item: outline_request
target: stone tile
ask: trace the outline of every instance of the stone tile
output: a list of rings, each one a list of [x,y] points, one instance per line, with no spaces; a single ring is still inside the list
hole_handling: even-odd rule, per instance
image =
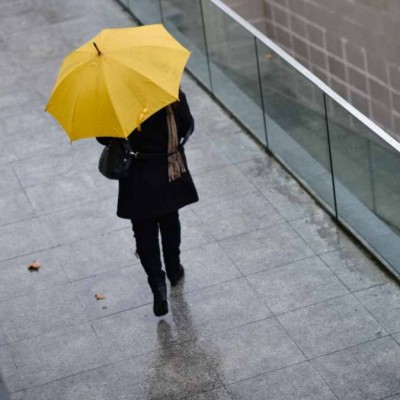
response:
[[[139,259],[134,255],[135,249],[133,235],[131,229],[125,229],[103,234],[58,247],[54,251],[68,276],[72,281],[115,270],[130,264],[139,264]]]
[[[62,149],[54,152],[43,159],[43,155],[40,155],[13,163],[13,167],[24,188],[30,187],[48,182],[53,182],[63,176],[69,176],[82,171],[74,162],[72,151],[67,147],[62,147]]]
[[[335,396],[317,373],[307,361],[298,365],[292,366],[276,371],[257,377],[233,384],[228,387],[232,400],[242,400],[240,399],[252,400],[336,400]]]
[[[32,218],[35,214],[34,210],[31,204],[23,190],[19,189],[18,191],[2,193],[2,195],[0,198],[0,225],[3,225],[7,223],[10,223],[25,219]]]
[[[201,201],[194,211],[208,227],[213,236],[218,240],[232,236],[268,227],[280,223],[284,222],[284,220],[264,197],[261,193],[255,192],[231,199],[215,203],[211,205],[202,207]]]
[[[274,160],[266,156],[259,159],[253,160],[243,163],[238,164],[238,167],[246,178],[250,180],[265,196],[281,214],[287,220],[292,220],[307,216],[319,211],[320,207],[317,204],[283,168]]]
[[[316,303],[349,293],[345,287],[318,257],[313,257],[287,265],[269,270],[256,274],[248,276],[247,278],[251,285],[261,294],[266,298],[269,308],[275,313],[281,313]]]
[[[73,285],[77,293],[84,308],[87,317],[91,320],[122,311],[148,304],[153,302],[153,297],[147,282],[147,278],[143,269],[140,265],[136,265],[120,269],[110,272],[97,275],[93,277],[77,281]],[[105,300],[97,301],[95,297],[96,293],[103,293],[105,296]]]
[[[92,329],[88,324],[84,324],[67,329],[50,333],[34,338],[8,345],[1,347],[0,351],[7,352],[9,357],[13,360],[13,365],[7,367],[3,370],[4,378],[8,385],[11,391],[16,391],[45,383],[74,374],[105,365],[108,361],[98,342]]]
[[[348,246],[350,242],[350,238],[346,235],[325,211],[321,210],[320,211],[304,218],[290,222],[291,225],[313,250],[317,254],[322,254],[334,250]]]
[[[229,167],[221,168],[195,176],[194,180],[199,193],[200,200],[203,205],[211,204],[221,200],[239,196],[243,194],[248,194],[256,191],[255,187],[242,175],[236,166],[231,166]]]
[[[70,327],[85,322],[86,318],[75,292],[70,284],[67,284],[50,289],[33,292],[27,295],[0,302],[0,321],[6,336],[8,343],[27,339],[50,332]]]
[[[156,351],[158,349],[171,346],[194,338],[195,332],[192,325],[188,324],[181,326],[180,321],[185,320],[186,322],[191,320],[183,315],[176,316],[171,312],[160,319],[154,316],[151,304],[119,313],[93,321],[92,325],[108,357],[114,362],[125,360],[132,357]]]
[[[211,170],[212,171],[222,167],[230,166],[232,163],[219,149],[213,142],[209,141],[204,143],[196,144],[191,143],[190,146],[188,145],[185,151],[190,171],[194,175]]]
[[[27,254],[50,248],[51,244],[50,240],[45,228],[40,224],[39,220],[35,218],[14,223],[2,226],[0,226],[0,235],[1,239],[0,244],[0,261],[16,257],[23,254]]]
[[[356,291],[364,289],[380,284],[388,283],[392,280],[389,277],[378,264],[371,259],[364,251],[355,245],[351,245],[348,243],[345,248],[323,254],[320,256],[330,268],[351,291]]]
[[[28,255],[0,262],[0,300],[4,300],[10,298],[61,285],[69,281],[63,269],[57,259],[53,251],[47,251],[41,252],[39,251]],[[29,272],[26,267],[34,260],[39,261],[42,266],[39,271]]]
[[[127,222],[122,220],[116,216],[111,204],[106,199],[92,204],[81,206],[49,215],[40,217],[40,221],[44,229],[52,239],[53,245],[58,245],[65,244],[84,239],[91,238],[95,236],[125,228],[127,227]]]
[[[20,31],[33,29],[38,26],[44,25],[45,19],[42,14],[35,9],[31,9],[24,12],[4,16],[2,15],[0,19],[0,36],[8,35],[12,33]]]
[[[22,87],[19,91],[5,91],[3,90],[0,96],[0,115],[2,118],[6,116],[11,115],[19,114],[29,107],[31,108],[35,108],[42,104],[40,97],[36,91]]]
[[[270,317],[271,313],[262,297],[258,295],[245,279],[242,278],[189,293],[185,295],[186,300],[190,307],[190,311],[197,334],[203,336],[216,332],[232,328],[252,322]],[[173,301],[177,298],[182,298],[184,295],[176,296],[171,295],[171,308],[179,312],[180,308],[180,302],[174,307]]]
[[[80,373],[29,389],[20,391],[13,394],[12,400],[80,400],[84,399],[91,400],[105,400],[109,399],[122,400],[129,400],[128,394],[123,392],[113,366],[107,366]]]
[[[28,197],[36,212],[40,214],[49,213],[74,207],[83,204],[93,203],[101,198],[100,194],[88,173],[80,172],[81,173],[61,176],[49,182],[44,183],[31,187],[25,189]]]
[[[313,252],[287,223],[283,223],[271,227],[225,239],[220,242],[221,246],[244,274],[252,273],[285,264],[312,256]]]
[[[150,399],[154,400],[169,399],[181,399],[214,389],[222,386],[218,379],[215,369],[218,359],[203,349],[201,344],[194,342],[168,348],[162,347],[158,350],[142,356],[133,358],[116,365],[117,372],[125,392],[130,394],[129,399]],[[159,341],[165,340],[163,334]],[[158,330],[162,323],[158,324]]]
[[[391,333],[395,333],[400,332],[400,289],[398,283],[390,283],[388,284],[374,287],[355,293],[355,295],[360,301],[383,326],[388,331]]]
[[[221,388],[208,392],[202,393],[198,395],[188,398],[188,400],[232,400],[232,398],[228,392],[225,388]]]
[[[259,158],[264,151],[257,143],[246,134],[242,132],[235,133],[237,134],[221,137],[222,138],[217,138],[213,141],[223,154],[230,160],[235,163],[247,161],[255,158]]]
[[[231,383],[293,364],[306,360],[300,351],[288,336],[278,322],[273,317],[265,320],[253,323],[214,335],[206,338],[203,342],[218,361],[218,368],[220,376],[224,383]]]
[[[19,64],[24,70],[28,71],[35,66],[51,59],[57,59],[62,60],[66,54],[67,54],[74,49],[66,44],[65,41],[55,26],[42,25],[34,29],[22,30],[15,33],[8,34],[4,36],[8,48],[12,53],[13,60]],[[26,41],[27,33],[29,36],[29,41]]]
[[[242,276],[240,272],[229,257],[224,252],[217,242],[209,244],[181,252],[181,261],[185,268],[185,276],[183,284],[182,284],[186,291],[194,290],[234,279]]]
[[[311,361],[325,381],[334,392],[338,398],[345,400],[357,400],[382,399],[391,396],[400,392],[400,383],[397,372],[400,366],[400,348],[396,342],[390,336],[380,339],[325,356]]]
[[[0,346],[1,346],[7,343],[7,341],[5,333],[1,325],[1,321],[0,323]],[[1,377],[0,379],[1,381]]]
[[[212,102],[207,103],[202,99],[193,97],[190,104],[191,106],[191,110],[196,122],[197,129],[203,131],[211,138],[219,138],[225,136],[235,134],[243,129],[227,114],[222,110],[219,107],[216,103]]]
[[[185,250],[201,246],[214,241],[214,238],[210,234],[207,227],[199,218],[190,208],[180,210],[181,236],[181,249]]]
[[[289,312],[279,316],[278,319],[284,327],[287,332],[302,350],[308,358],[313,358],[340,350],[387,335],[386,331],[377,322],[353,296],[350,295],[327,301],[295,311]]]
[[[7,195],[8,193],[15,192],[21,189],[21,186],[19,182],[15,173],[10,165],[3,165],[5,166],[0,166],[0,175],[2,179],[0,181],[0,193],[3,193]],[[2,216],[3,212],[1,215]]]

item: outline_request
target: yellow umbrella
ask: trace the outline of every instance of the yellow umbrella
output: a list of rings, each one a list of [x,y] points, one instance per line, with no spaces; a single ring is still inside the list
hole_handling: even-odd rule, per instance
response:
[[[161,24],[140,27],[117,29],[105,29],[84,45],[68,55],[64,60],[46,109],[63,127],[72,141],[77,139],[106,136],[126,138],[135,128],[140,129],[140,124],[157,111],[178,99],[180,80],[190,52],[175,40]]]

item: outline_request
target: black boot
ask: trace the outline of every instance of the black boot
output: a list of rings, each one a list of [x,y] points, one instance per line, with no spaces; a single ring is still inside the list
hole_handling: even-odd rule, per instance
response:
[[[155,315],[159,317],[160,316],[166,315],[168,312],[167,289],[165,283],[161,283],[152,287],[154,298],[153,311]]]
[[[168,277],[172,286],[176,286],[184,275],[185,274],[184,267],[181,265],[179,265],[179,267],[178,271],[174,274]]]

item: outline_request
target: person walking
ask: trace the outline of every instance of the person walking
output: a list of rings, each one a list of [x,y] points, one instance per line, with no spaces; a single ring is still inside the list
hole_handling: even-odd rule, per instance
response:
[[[194,121],[184,92],[180,90],[178,101],[163,108],[147,119],[129,135],[128,139],[132,148],[134,155],[128,176],[119,180],[119,190],[117,215],[121,218],[130,219],[136,243],[136,249],[154,297],[153,311],[157,317],[168,313],[166,277],[170,280],[171,286],[175,286],[184,275],[184,269],[180,261],[181,230],[178,210],[199,200],[195,186],[188,168],[183,146],[178,143],[186,139],[194,131]],[[100,144],[107,145],[116,138],[98,137]],[[165,272],[162,268],[161,255],[159,243],[160,232]]]

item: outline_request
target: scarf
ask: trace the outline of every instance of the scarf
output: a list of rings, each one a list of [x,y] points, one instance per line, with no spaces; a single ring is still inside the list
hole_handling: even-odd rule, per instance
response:
[[[178,146],[179,144],[178,140],[177,127],[173,108],[170,104],[166,109],[167,116],[168,134],[168,153],[173,153],[168,158],[168,171],[169,183],[181,177],[182,173],[185,173],[186,171],[181,154],[178,150]]]

